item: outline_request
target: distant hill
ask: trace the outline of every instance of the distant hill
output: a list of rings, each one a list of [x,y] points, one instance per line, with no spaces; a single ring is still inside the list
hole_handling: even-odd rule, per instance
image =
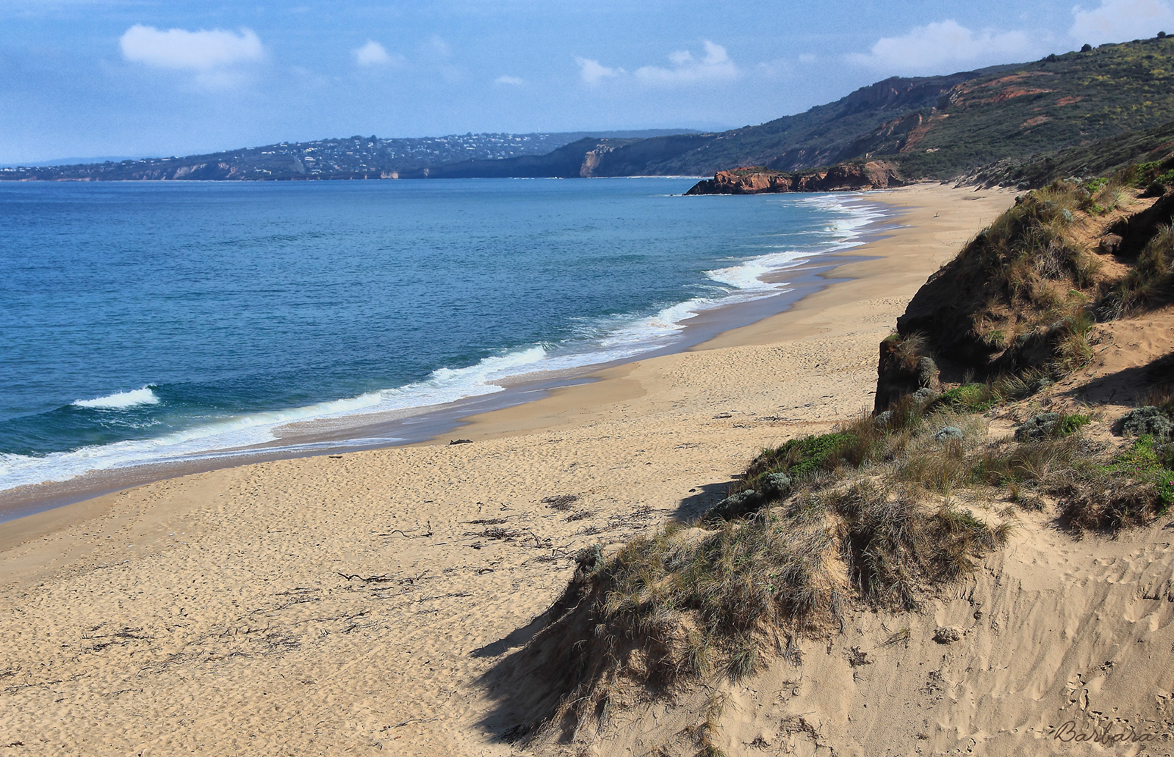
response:
[[[722,133],[666,159],[651,161],[643,167],[645,173],[706,174],[739,166],[760,166],[780,171],[798,171],[855,160],[885,159],[909,178],[953,178],[1000,160],[1020,159],[1174,121],[1174,38],[1167,37],[1110,45],[1046,58],[1032,63],[1002,66],[945,77],[888,79],[855,92],[834,103],[754,127]],[[622,147],[595,169],[597,176],[630,170]],[[672,138],[646,140],[668,144]]]
[[[513,134],[487,133],[418,138],[352,137],[277,144],[193,156],[134,159],[63,165],[61,160],[37,166],[0,168],[0,180],[76,180],[95,181],[140,180],[259,180],[304,179],[397,178],[402,174],[425,176],[427,169],[471,159],[489,161],[548,154],[564,145],[589,137],[632,141],[691,132],[680,129],[655,130]]]
[[[429,172],[429,176],[462,177],[491,176],[558,176],[709,175],[723,168],[744,165],[768,165],[785,171],[836,163],[854,158],[870,149],[899,148],[904,132],[875,135],[870,134],[888,121],[933,108],[953,87],[989,72],[1006,70],[1001,67],[946,76],[914,78],[891,78],[859,90],[831,104],[819,106],[801,114],[781,118],[762,125],[717,133],[667,135],[639,140],[581,140],[541,158],[518,158],[500,162],[470,161]]]
[[[542,156],[525,156],[501,160],[473,160],[405,174],[404,178],[544,177],[559,177],[563,178],[601,176],[670,175],[674,173],[652,167],[713,140],[713,134],[678,134],[648,139],[584,138]]]

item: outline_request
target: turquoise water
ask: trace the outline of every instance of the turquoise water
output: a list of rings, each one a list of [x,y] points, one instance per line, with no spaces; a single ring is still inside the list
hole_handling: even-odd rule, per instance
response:
[[[493,381],[541,370],[571,368],[631,357],[672,344],[689,318],[706,309],[774,294],[783,285],[762,282],[758,276],[854,243],[859,228],[876,215],[867,204],[843,196],[680,197],[690,179],[472,180],[396,182],[101,184],[0,184],[0,489],[75,477],[88,471],[217,454],[224,449],[273,442],[275,430],[292,421],[356,416],[429,406],[501,390]]]

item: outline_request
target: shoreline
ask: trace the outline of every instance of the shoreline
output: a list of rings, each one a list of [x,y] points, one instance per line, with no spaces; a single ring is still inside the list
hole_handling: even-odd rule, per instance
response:
[[[927,218],[914,218],[924,201],[901,199],[918,192],[959,194],[964,202],[980,190],[951,189],[929,182],[895,189],[871,191],[864,196],[883,208],[882,217],[862,229],[858,245],[824,254],[776,272],[780,280],[794,270],[802,275],[779,294],[704,311],[684,324],[683,335],[675,344],[625,360],[569,370],[556,377],[522,377],[502,391],[423,408],[391,422],[349,425],[335,447],[327,435],[306,435],[313,449],[266,451],[262,448],[239,456],[218,455],[192,462],[155,464],[93,473],[71,480],[9,490],[14,504],[0,507],[0,550],[68,523],[102,509],[100,503],[141,487],[197,475],[234,470],[277,462],[339,456],[385,449],[447,446],[458,437],[480,441],[554,429],[600,415],[589,410],[614,401],[644,396],[629,376],[647,362],[701,351],[762,345],[777,340],[782,329],[788,342],[831,332],[830,322],[811,319],[853,297],[871,297],[894,286],[913,286],[909,298],[930,272],[885,271],[893,261],[907,265],[918,253],[897,253],[890,250],[927,223]],[[966,239],[956,235],[956,243],[937,265],[951,258]],[[1011,190],[983,190],[982,197],[1014,195]],[[388,443],[377,436],[396,432],[409,434]],[[705,334],[702,338],[689,339],[694,332]],[[762,307],[774,312],[753,314]],[[375,436],[369,445],[360,441]]]
[[[764,345],[777,341],[793,342],[820,335],[842,333],[845,325],[826,317],[827,312],[855,299],[869,299],[890,291],[897,293],[912,286],[905,299],[909,299],[931,273],[954,256],[971,235],[945,233],[934,231],[935,240],[954,245],[931,268],[907,270],[922,253],[894,251],[908,236],[926,228],[939,215],[918,217],[918,203],[900,199],[918,192],[982,193],[981,198],[1005,197],[1009,206],[1015,190],[947,189],[942,185],[927,182],[894,189],[868,191],[867,196],[888,206],[889,219],[901,219],[901,224],[889,230],[868,234],[863,245],[823,256],[830,261],[846,258],[819,273],[824,284],[796,299],[784,310],[751,323],[724,330],[680,351],[684,353]],[[644,359],[640,359],[617,366],[602,369],[587,375],[594,383],[553,389],[549,396],[516,406],[465,417],[462,425],[454,429],[476,441],[554,428],[568,423],[572,408],[600,403],[611,391],[624,392],[619,388]],[[416,445],[443,443],[443,434]],[[596,385],[610,381],[617,382],[616,390]],[[894,315],[889,327],[896,327]]]
[[[473,417],[457,432],[475,443],[451,446],[436,442],[261,463],[167,479],[12,521],[0,528],[0,601],[14,611],[0,615],[0,675],[4,676],[0,731],[37,754],[242,753],[258,755],[391,752],[404,755],[467,754],[503,757],[516,753],[507,735],[532,719],[522,696],[504,700],[494,677],[538,628],[533,622],[565,591],[579,549],[622,544],[673,517],[690,519],[724,496],[735,474],[764,446],[825,428],[871,407],[878,344],[924,279],[1012,202],[1013,192],[979,192],[924,185],[884,196],[907,211],[895,233],[852,253],[869,257],[828,272],[842,280],[802,299],[787,312],[720,334],[686,351],[607,368],[591,383],[556,389],[543,399]],[[822,642],[811,660],[824,658]]]
[[[773,270],[764,281],[786,285],[777,292],[702,309],[681,323],[680,333],[668,344],[624,358],[554,371],[530,371],[490,382],[504,388],[500,391],[464,397],[454,401],[387,412],[291,422],[274,430],[280,434],[273,441],[237,450],[227,449],[198,454],[184,461],[153,462],[91,471],[64,481],[51,481],[0,491],[0,525],[34,515],[158,481],[217,470],[269,462],[393,447],[447,442],[467,424],[466,419],[536,401],[560,389],[598,381],[605,372],[636,362],[695,349],[720,335],[789,311],[804,298],[841,282],[835,271],[863,258],[856,252],[898,230],[901,213],[882,200],[870,199],[871,193],[848,193],[850,199],[861,201],[856,213],[873,217],[856,230],[843,249],[814,253],[791,265]]]

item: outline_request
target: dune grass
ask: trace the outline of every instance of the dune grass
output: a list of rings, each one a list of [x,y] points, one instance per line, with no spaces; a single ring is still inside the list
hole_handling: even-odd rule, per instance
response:
[[[964,507],[961,501],[1018,503],[1025,509],[1039,509],[1042,494],[1057,502],[1060,520],[1077,531],[1094,529],[1110,533],[1154,519],[1174,503],[1174,452],[1144,436],[1116,454],[1083,435],[1089,416],[1074,414],[1047,418],[1046,433],[1024,441],[988,439],[986,419],[962,403],[918,403],[906,397],[884,421],[864,415],[825,434],[803,437],[761,452],[750,464],[734,492],[747,490],[772,473],[786,473],[795,484],[743,518],[668,524],[649,535],[634,538],[606,559],[598,546],[581,554],[580,565],[588,576],[593,643],[627,675],[662,686],[685,678],[716,675],[735,680],[754,674],[770,657],[794,655],[799,636],[833,633],[850,607],[860,606],[897,611],[914,610],[938,589],[971,573],[983,558],[1008,540],[1015,516],[1010,508]],[[985,384],[962,395],[996,396]]]
[[[1064,522],[1075,529],[1116,533],[1126,528],[1145,525],[1166,514],[1174,503],[1174,451],[1169,444],[1160,444],[1152,435],[1143,435],[1104,463],[1082,466],[1075,471],[1076,475],[1055,488],[1061,496],[1061,516]]]
[[[786,473],[796,484],[747,517],[716,521],[671,522],[651,534],[635,538],[606,558],[598,546],[580,554],[581,597],[588,597],[591,655],[615,661],[623,674],[658,686],[687,678],[716,675],[737,680],[757,672],[770,657],[795,655],[799,636],[833,633],[850,607],[860,605],[901,611],[917,609],[925,595],[970,573],[985,554],[1004,543],[1012,528],[1008,522],[990,522],[950,498],[947,492],[970,481],[967,461],[985,441],[987,421],[979,416],[945,407],[931,412],[907,398],[883,425],[868,417],[858,418],[827,434],[804,437],[763,451],[748,467],[736,489],[744,491],[768,474]],[[594,699],[584,694],[593,675],[604,676],[600,663],[587,666],[573,699],[584,716]],[[962,430],[963,439],[937,440],[936,432],[948,427]]]
[[[964,247],[913,299],[914,324],[902,327],[925,331],[925,342],[932,348],[924,354],[960,372],[968,368],[982,376],[1043,370],[1058,376],[1086,363],[1091,357],[1088,335],[1096,320],[1091,313],[1099,291],[1102,263],[1083,240],[1088,212],[1099,202],[1117,202],[1115,185],[1103,185],[1093,193],[1077,182],[1057,181],[1047,187],[1026,193]],[[952,308],[939,308],[947,300]],[[902,333],[903,340],[915,335]]]

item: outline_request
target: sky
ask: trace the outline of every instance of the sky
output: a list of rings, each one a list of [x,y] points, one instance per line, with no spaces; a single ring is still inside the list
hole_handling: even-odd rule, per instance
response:
[[[986,0],[822,0],[433,0],[409,2],[197,2],[190,0],[0,0],[0,164],[30,163],[64,158],[176,156],[280,142],[356,135],[408,137],[473,132],[535,132],[661,128],[723,129],[755,124],[806,110],[888,76],[942,74],[1001,63],[1028,61],[1080,47],[1174,33],[1174,0]]]

